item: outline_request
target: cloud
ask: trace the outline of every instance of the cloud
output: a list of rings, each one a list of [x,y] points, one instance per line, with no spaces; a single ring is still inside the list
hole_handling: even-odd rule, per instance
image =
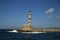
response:
[[[49,18],[49,19],[54,17],[51,15],[47,17]]]
[[[50,14],[54,12],[54,8],[49,8],[46,12],[46,14]]]
[[[60,15],[55,15],[51,14],[53,13],[55,9],[54,8],[50,8],[45,12],[47,15],[48,20],[49,19],[54,18],[60,18]]]
[[[51,17],[52,16],[48,16],[49,20]]]

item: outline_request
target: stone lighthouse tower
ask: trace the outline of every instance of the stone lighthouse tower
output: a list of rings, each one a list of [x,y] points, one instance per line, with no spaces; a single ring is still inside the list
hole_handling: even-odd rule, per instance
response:
[[[22,30],[31,31],[32,29],[32,14],[31,9],[28,13],[28,23],[27,24],[23,24],[22,29]]]
[[[28,16],[28,23],[31,27],[32,25],[32,13],[30,9]]]

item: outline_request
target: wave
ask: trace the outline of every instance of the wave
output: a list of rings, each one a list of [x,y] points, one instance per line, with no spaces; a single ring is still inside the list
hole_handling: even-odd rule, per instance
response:
[[[13,31],[6,31],[8,32],[12,32],[17,33],[19,31],[15,30],[11,30]]]
[[[34,34],[43,33],[47,33],[45,32],[21,32],[23,33]]]

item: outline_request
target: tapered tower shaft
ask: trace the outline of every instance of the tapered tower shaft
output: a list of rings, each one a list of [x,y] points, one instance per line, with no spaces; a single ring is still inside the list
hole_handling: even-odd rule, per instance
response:
[[[28,24],[32,26],[32,13],[33,12],[29,11],[28,18]]]

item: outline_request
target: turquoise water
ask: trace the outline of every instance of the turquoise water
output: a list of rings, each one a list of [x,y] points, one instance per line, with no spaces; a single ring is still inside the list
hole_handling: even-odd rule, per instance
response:
[[[0,30],[0,40],[60,40],[60,32],[52,32],[44,33],[34,34],[30,34],[18,33],[10,33],[5,31],[7,30],[4,31]]]

